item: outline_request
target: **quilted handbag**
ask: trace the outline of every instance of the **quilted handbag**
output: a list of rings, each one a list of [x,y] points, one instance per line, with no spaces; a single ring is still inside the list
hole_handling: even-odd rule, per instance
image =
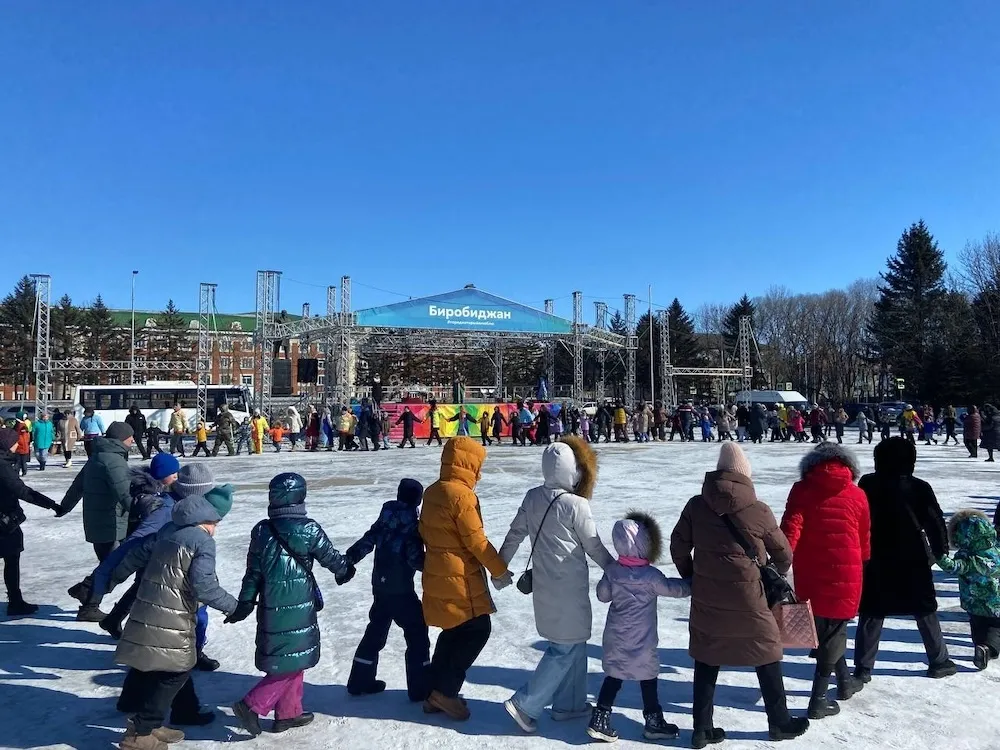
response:
[[[801,602],[794,600],[782,603],[775,606],[772,610],[781,635],[782,643],[784,648],[793,648],[814,649],[818,647],[818,637],[811,605],[808,601]]]

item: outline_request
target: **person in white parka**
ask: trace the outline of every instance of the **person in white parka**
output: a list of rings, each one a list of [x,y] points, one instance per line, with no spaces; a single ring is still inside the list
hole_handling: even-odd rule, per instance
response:
[[[526,537],[534,546],[530,561],[533,585],[532,596],[537,632],[550,643],[530,680],[505,703],[506,710],[525,732],[534,732],[545,706],[552,704],[552,719],[561,720],[589,716],[590,707],[586,699],[587,645],[592,629],[591,588],[588,555],[602,570],[615,561],[598,534],[589,505],[597,477],[597,456],[587,442],[574,435],[544,449],[542,459],[544,484],[527,492],[499,552],[508,565]]]

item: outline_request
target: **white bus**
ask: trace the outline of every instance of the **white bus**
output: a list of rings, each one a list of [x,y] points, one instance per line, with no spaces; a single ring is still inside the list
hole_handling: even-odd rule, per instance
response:
[[[93,408],[100,417],[106,427],[115,421],[124,421],[133,405],[138,406],[146,418],[149,425],[156,425],[166,432],[175,403],[181,405],[190,431],[197,425],[197,385],[190,381],[150,381],[143,385],[76,385],[73,408],[78,419],[82,419],[85,408]],[[251,414],[251,399],[248,390],[241,386],[209,385],[207,389],[207,421],[209,425],[216,419],[219,406],[226,404],[238,422]]]

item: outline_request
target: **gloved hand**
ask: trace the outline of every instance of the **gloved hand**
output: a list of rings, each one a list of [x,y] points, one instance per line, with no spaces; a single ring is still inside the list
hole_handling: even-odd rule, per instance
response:
[[[68,514],[69,511],[60,505],[56,505],[53,509],[57,518],[60,518]]]
[[[501,590],[509,586],[513,583],[513,579],[512,575],[509,571],[497,578],[491,578],[492,582],[496,590]]]
[[[237,623],[246,619],[253,611],[255,607],[255,603],[252,601],[240,601],[237,606],[234,612],[225,618],[224,624]]]
[[[352,580],[357,570],[353,564],[348,563],[348,566],[345,572],[341,575],[335,575],[335,580],[338,585],[343,585]]]

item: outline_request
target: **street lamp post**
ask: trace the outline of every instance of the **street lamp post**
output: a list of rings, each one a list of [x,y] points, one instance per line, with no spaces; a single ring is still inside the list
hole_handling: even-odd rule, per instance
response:
[[[136,336],[135,313],[135,283],[138,270],[133,270],[131,280],[131,333],[130,376],[130,384],[136,384]]]

